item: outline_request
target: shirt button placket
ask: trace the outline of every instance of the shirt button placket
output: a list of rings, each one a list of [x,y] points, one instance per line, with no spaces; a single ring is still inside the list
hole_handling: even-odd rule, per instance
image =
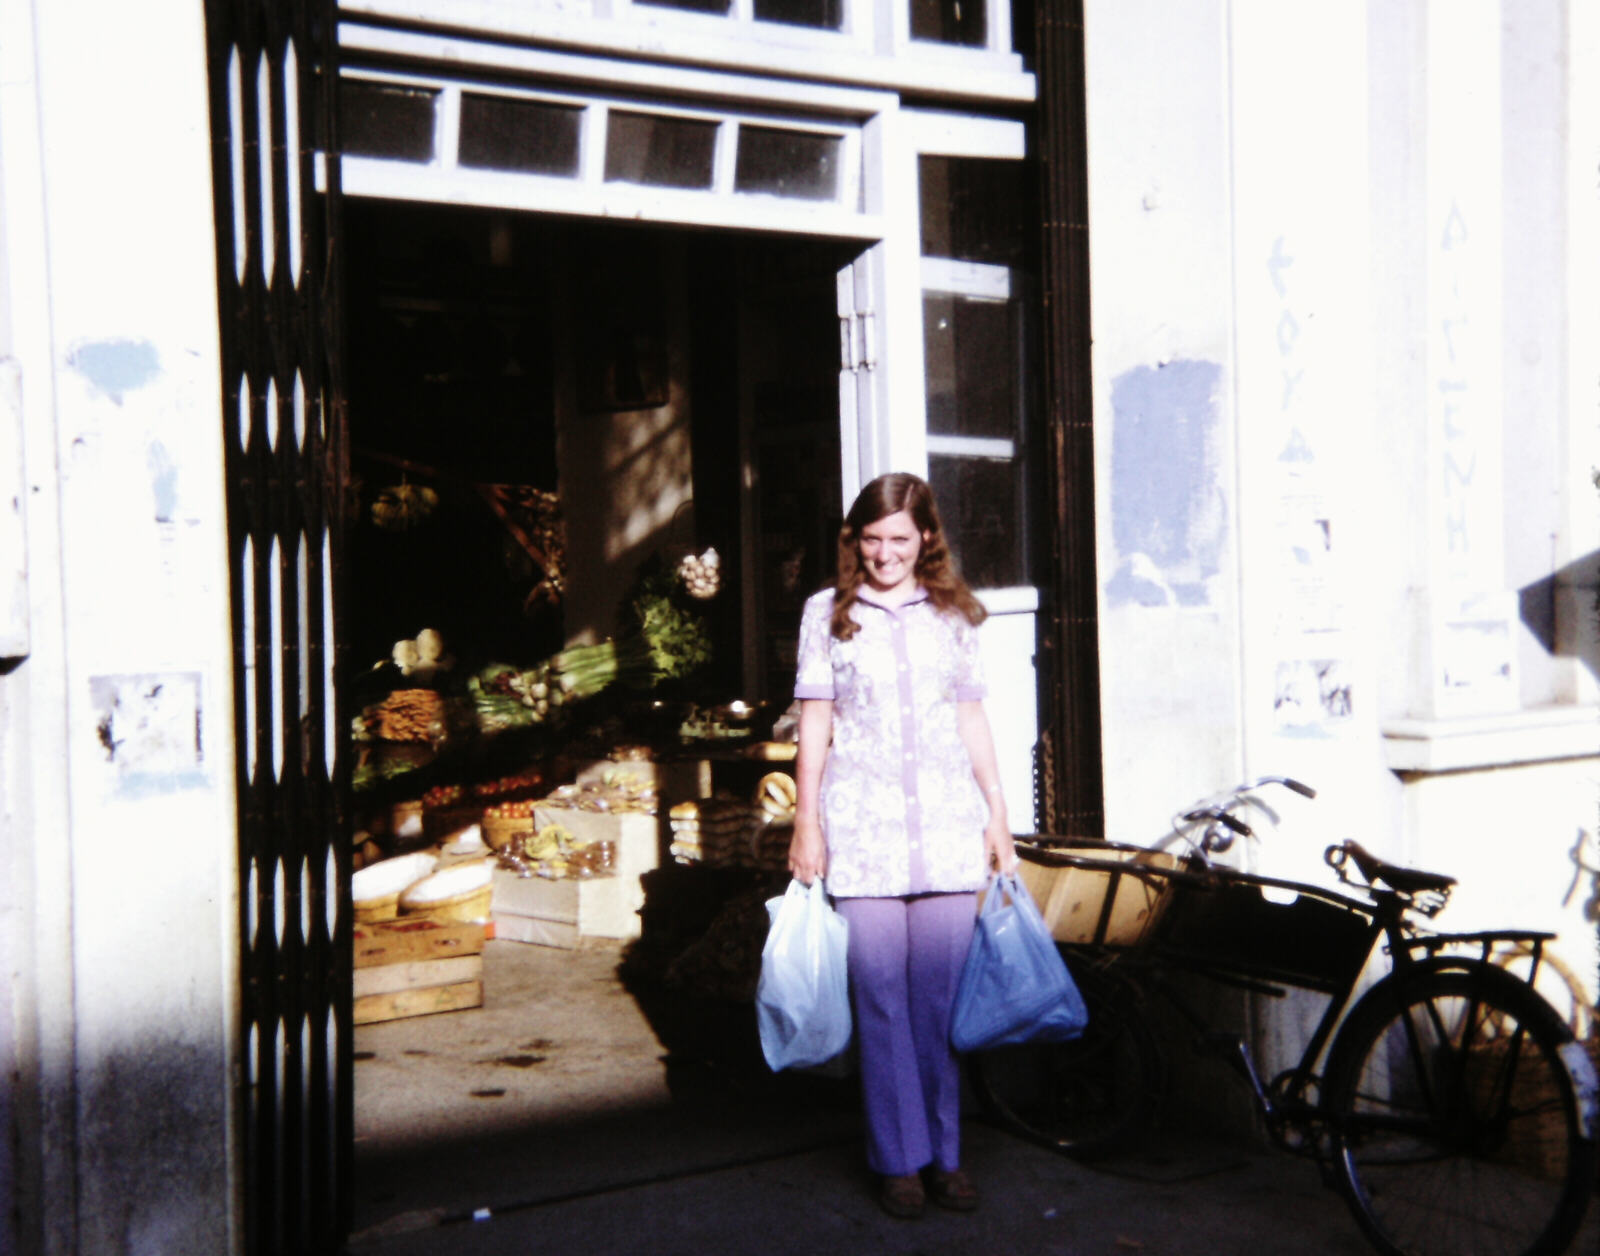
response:
[[[917,795],[916,735],[912,683],[906,627],[902,609],[891,612],[892,635],[897,671],[897,690],[901,708],[902,786],[905,798],[905,821],[908,850],[909,891],[915,893],[927,889],[927,883],[923,856],[922,827]]]

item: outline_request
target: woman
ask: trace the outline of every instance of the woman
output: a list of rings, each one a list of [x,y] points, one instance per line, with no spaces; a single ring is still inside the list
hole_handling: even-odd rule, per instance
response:
[[[976,630],[987,613],[953,568],[931,490],[922,479],[898,472],[871,481],[856,498],[840,532],[837,586],[810,597],[803,612],[795,696],[801,704],[796,772],[798,798],[789,868],[803,883],[824,875],[837,909],[849,923],[849,966],[866,1117],[868,1162],[882,1180],[880,1203],[893,1217],[921,1216],[926,1200],[961,1211],[976,1207],[977,1193],[959,1161],[960,1064],[949,1044],[950,1009],[975,924],[976,898],[991,865],[1010,872],[1016,862],[987,718]]]

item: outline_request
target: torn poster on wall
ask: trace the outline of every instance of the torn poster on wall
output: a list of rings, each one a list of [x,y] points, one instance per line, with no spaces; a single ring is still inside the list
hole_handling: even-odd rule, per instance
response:
[[[91,676],[90,693],[96,720],[96,734],[105,762],[113,769],[113,793],[123,797],[141,797],[204,786],[202,729],[201,672]]]
[[[1274,684],[1274,721],[1279,732],[1312,732],[1325,725],[1350,719],[1353,714],[1351,670],[1346,662],[1335,659],[1292,659],[1278,661]]]

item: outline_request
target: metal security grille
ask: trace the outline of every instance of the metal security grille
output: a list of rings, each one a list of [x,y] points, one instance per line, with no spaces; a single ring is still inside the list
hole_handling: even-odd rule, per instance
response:
[[[245,1250],[255,1256],[333,1252],[345,1231],[351,1151],[350,928],[344,719],[338,699],[338,597],[346,446],[339,361],[338,161],[329,157],[317,191],[319,154],[335,154],[334,4],[329,0],[206,0],[234,651],[242,992],[239,1126],[245,1189]]]
[[[1089,298],[1089,270],[1083,0],[1039,0],[1036,11],[1036,61],[1040,93],[1037,131],[1040,162],[1045,379],[1049,486],[1053,524],[1050,536],[1052,602],[1048,627],[1042,631],[1048,735],[1041,748],[1045,824],[1053,831],[1078,836],[1105,836],[1100,707]]]

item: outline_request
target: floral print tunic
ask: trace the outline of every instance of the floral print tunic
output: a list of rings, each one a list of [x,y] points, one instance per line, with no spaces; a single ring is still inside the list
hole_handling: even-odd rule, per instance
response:
[[[988,811],[957,725],[957,703],[985,697],[976,628],[957,612],[940,613],[921,589],[899,608],[881,605],[863,588],[850,612],[859,629],[849,642],[835,639],[829,630],[835,594],[829,589],[808,598],[801,621],[795,698],[832,700],[832,741],[821,784],[820,823],[828,850],[827,887],[837,897],[880,897],[976,890],[987,881],[983,834]]]

